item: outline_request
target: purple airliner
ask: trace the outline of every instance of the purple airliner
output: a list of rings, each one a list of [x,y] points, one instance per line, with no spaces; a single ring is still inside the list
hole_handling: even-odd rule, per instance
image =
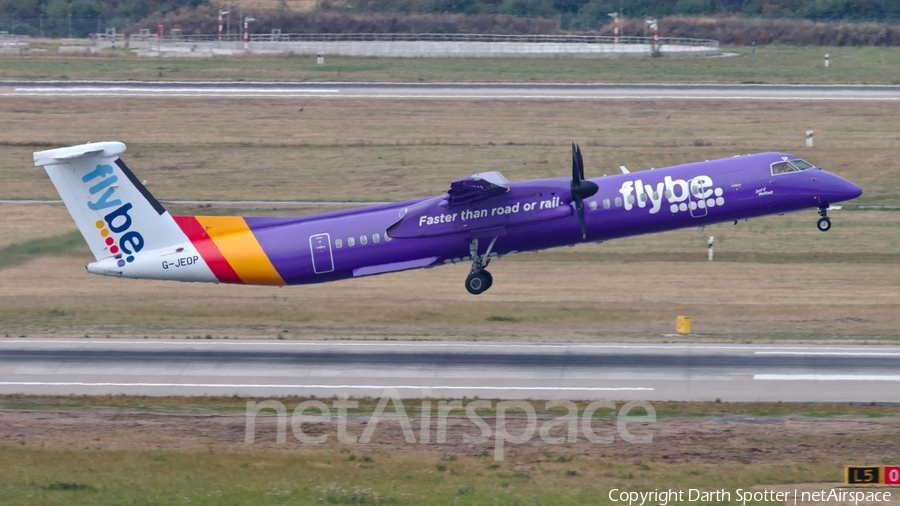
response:
[[[120,142],[100,142],[34,153],[35,165],[44,166],[97,259],[86,266],[90,273],[122,277],[206,282],[281,285],[309,284],[469,261],[473,265],[464,285],[472,295],[489,290],[493,278],[486,268],[494,258],[517,253],[731,221],[812,208],[819,211],[818,229],[824,232],[832,227],[826,211],[831,204],[860,197],[862,188],[790,154],[769,152],[630,173],[623,166],[621,174],[585,180],[581,150],[572,144],[572,178],[547,178],[510,183],[498,172],[485,172],[452,182],[447,193],[438,196],[303,217],[170,216],[119,157],[126,147]]]

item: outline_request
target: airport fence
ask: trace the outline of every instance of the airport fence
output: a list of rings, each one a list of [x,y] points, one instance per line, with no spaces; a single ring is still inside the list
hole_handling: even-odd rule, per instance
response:
[[[614,36],[586,35],[519,35],[473,34],[407,33],[282,33],[275,29],[272,33],[255,33],[248,36],[250,42],[458,42],[571,44],[614,44],[647,45],[653,43],[653,38],[640,36],[618,37],[618,43]],[[161,37],[144,30],[140,33],[131,35],[129,44],[137,46],[149,42],[176,43],[242,42],[243,34],[203,35],[165,35]],[[719,48],[718,41],[710,39],[659,37],[660,45],[675,45],[693,47]]]
[[[129,38],[129,48],[161,55],[178,56],[206,56],[230,54],[244,50],[255,53],[285,53],[377,57],[561,57],[648,56],[653,53],[654,40],[650,37],[619,37],[592,35],[539,35],[363,33],[325,34],[285,34],[277,30],[262,34],[250,34],[245,49],[242,34],[210,35],[182,35],[178,34],[161,36],[143,30]],[[717,40],[664,37],[659,39],[660,53],[670,56],[707,56],[721,54]]]

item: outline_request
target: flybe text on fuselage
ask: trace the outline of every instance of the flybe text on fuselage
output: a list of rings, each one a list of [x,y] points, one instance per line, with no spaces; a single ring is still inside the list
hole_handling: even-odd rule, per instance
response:
[[[93,211],[101,211],[112,208],[116,208],[95,223],[99,233],[104,240],[111,254],[116,256],[118,267],[134,261],[134,254],[142,250],[144,246],[143,236],[137,231],[131,229],[133,222],[128,213],[133,207],[130,202],[123,204],[116,194],[118,176],[115,175],[113,166],[108,164],[98,164],[95,169],[82,177],[82,182],[89,186],[88,191],[91,196],[86,205]],[[118,235],[118,241],[114,236]]]
[[[664,180],[655,184],[645,183],[640,179],[624,181],[618,191],[622,196],[625,211],[629,211],[635,208],[643,209],[647,208],[650,214],[656,214],[663,208],[664,202],[672,213],[683,212],[692,209],[725,205],[724,192],[721,187],[716,187],[711,177],[704,175],[699,175],[689,180],[679,179],[674,179],[670,176],[665,176]]]

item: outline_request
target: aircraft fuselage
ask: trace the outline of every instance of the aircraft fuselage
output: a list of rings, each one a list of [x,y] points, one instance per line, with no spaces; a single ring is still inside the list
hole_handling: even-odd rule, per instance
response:
[[[590,179],[599,189],[584,201],[586,236],[583,240],[568,178],[551,178],[509,183],[507,193],[467,204],[448,206],[446,196],[442,196],[302,217],[225,217],[177,216],[173,218],[186,237],[178,244],[157,251],[143,251],[122,268],[109,259],[89,264],[89,272],[127,277],[232,283],[286,285],[318,283],[382,273],[471,261],[491,247],[488,259],[523,252],[732,221],[814,208],[824,211],[830,204],[854,198],[863,193],[857,185],[818,168],[774,174],[773,164],[798,158],[784,153],[764,153]]]

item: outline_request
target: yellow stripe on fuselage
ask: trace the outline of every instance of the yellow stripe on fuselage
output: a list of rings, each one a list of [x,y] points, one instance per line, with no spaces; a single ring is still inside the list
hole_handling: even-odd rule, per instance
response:
[[[265,253],[244,219],[240,217],[205,217],[197,216],[195,217],[242,281],[246,284],[285,285],[285,283]]]

